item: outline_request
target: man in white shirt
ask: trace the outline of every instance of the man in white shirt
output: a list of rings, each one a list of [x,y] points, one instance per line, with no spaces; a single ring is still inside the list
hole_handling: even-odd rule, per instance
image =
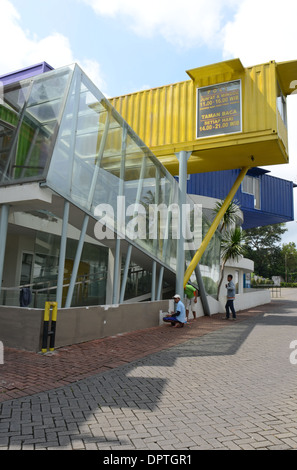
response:
[[[180,328],[183,327],[186,322],[186,314],[185,307],[183,303],[179,294],[177,294],[173,297],[176,305],[175,312],[176,313],[172,312],[172,314],[165,317],[163,319],[164,322],[170,322],[172,326]]]

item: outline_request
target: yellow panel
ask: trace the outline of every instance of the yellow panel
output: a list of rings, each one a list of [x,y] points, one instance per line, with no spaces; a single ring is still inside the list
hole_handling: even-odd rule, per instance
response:
[[[204,86],[209,85],[215,83],[219,83],[223,80],[217,78],[221,76],[226,77],[226,80],[231,80],[243,73],[245,69],[239,59],[234,59],[222,62],[201,67],[197,68],[187,71],[188,75],[192,78],[193,81],[197,83],[199,82],[199,86]],[[206,80],[209,82],[205,85],[201,85],[201,83]]]
[[[196,114],[195,98],[196,92],[192,81],[183,82],[128,95],[127,96],[110,99],[110,102],[129,124],[140,138],[150,147],[155,147],[165,145],[171,145],[175,143],[193,141],[195,138]],[[137,123],[134,117],[134,109],[138,107],[141,118]],[[137,98],[139,98],[139,105],[137,105]],[[127,102],[130,106],[123,106]]]
[[[188,162],[189,173],[238,168],[245,166],[266,166],[288,162],[287,129],[280,120],[276,105],[277,91],[277,76],[286,88],[296,68],[296,62],[277,64],[273,61],[244,69],[239,59],[235,59],[204,67],[200,67],[187,72],[192,79],[186,81],[111,99],[111,103],[168,170],[173,174],[178,174],[178,166],[175,153],[181,150],[192,151],[192,156]],[[196,138],[196,128],[197,88],[228,82],[234,80],[241,80],[242,130],[238,133],[232,133],[200,138]]]
[[[236,146],[227,145],[213,149],[207,149],[193,152],[188,161],[188,174],[239,168],[246,166],[265,166],[279,164],[280,160],[283,164],[288,162],[285,150],[281,142],[277,139],[273,140],[263,140],[263,142],[251,143],[243,143]],[[173,175],[178,175],[179,171],[178,161],[175,155],[168,152],[158,155],[158,159],[168,170]],[[176,148],[177,153],[182,148]],[[190,150],[188,147],[186,150]]]
[[[289,61],[287,62],[277,63],[277,71],[281,84],[283,93],[286,95],[290,95],[291,94],[295,91],[296,94],[297,87],[297,83],[293,84],[292,82],[297,80],[297,61]]]

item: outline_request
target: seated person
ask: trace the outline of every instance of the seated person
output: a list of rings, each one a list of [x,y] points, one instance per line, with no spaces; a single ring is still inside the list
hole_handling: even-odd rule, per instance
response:
[[[177,327],[183,327],[186,322],[186,316],[185,307],[181,299],[179,294],[177,294],[173,297],[176,305],[176,313],[172,312],[172,314],[165,317],[163,319],[164,322],[170,322],[172,326]]]

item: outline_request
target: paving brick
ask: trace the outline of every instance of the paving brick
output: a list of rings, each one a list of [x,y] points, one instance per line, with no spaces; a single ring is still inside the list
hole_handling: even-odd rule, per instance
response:
[[[164,326],[60,349],[49,357],[10,350],[5,355],[9,362],[1,368],[0,394],[0,450],[10,449],[121,450],[144,449],[155,450],[236,449],[250,450],[261,449],[297,449],[296,403],[297,367],[289,363],[289,343],[297,337],[297,293],[292,289],[290,296],[238,314],[238,322],[222,322],[222,315],[200,318],[181,331]],[[16,368],[20,362],[27,365],[22,378]]]

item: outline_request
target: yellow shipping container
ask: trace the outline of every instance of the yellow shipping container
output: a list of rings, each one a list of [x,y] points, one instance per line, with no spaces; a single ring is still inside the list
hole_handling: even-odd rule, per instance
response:
[[[198,68],[187,71],[190,80],[110,99],[111,103],[168,170],[174,175],[178,174],[178,161],[175,154],[181,150],[192,151],[191,157],[188,162],[188,173],[193,173],[238,168],[288,163],[288,142],[286,112],[286,96],[294,92],[292,87],[293,80],[297,78],[297,61],[278,63],[272,62],[244,68],[239,58]]]

